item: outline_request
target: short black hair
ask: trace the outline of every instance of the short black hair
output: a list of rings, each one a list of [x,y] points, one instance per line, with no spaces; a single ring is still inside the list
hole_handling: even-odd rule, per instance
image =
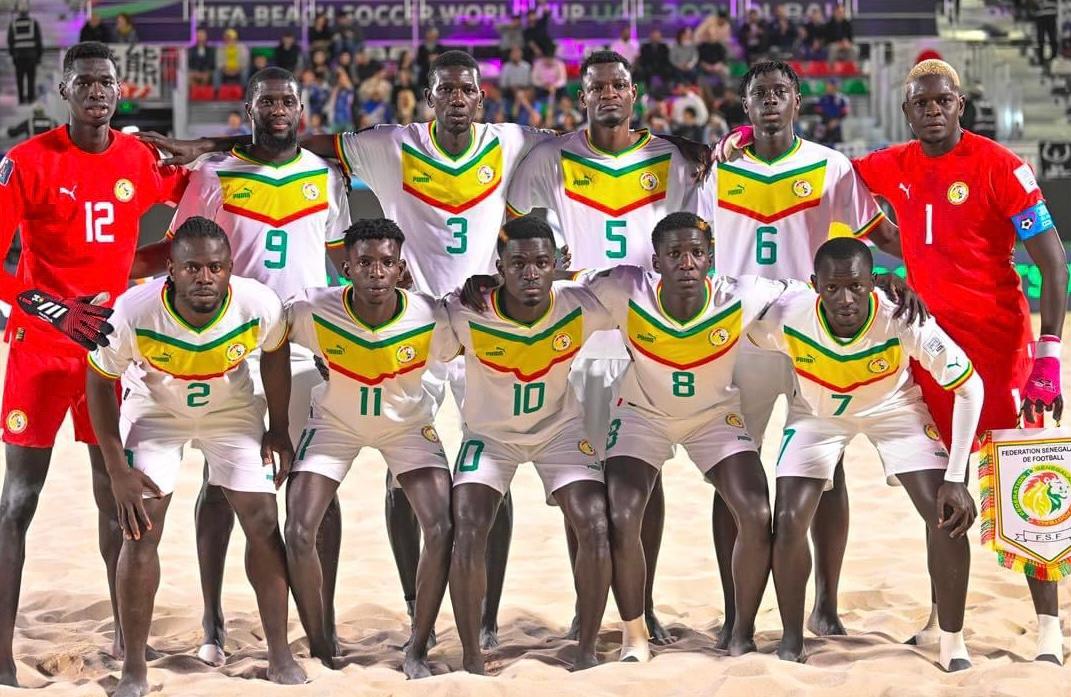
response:
[[[259,70],[251,76],[246,86],[245,95],[245,100],[249,102],[258,87],[263,83],[272,80],[278,80],[290,82],[294,84],[296,92],[300,91],[300,87],[294,74],[283,68],[276,66],[271,66]]]
[[[475,73],[477,82],[481,79],[479,65],[472,55],[462,50],[453,49],[444,52],[437,56],[430,66],[429,71],[429,76],[441,68],[456,67],[460,67],[472,69]]]
[[[780,60],[768,60],[758,62],[752,65],[745,75],[741,78],[739,94],[746,97],[750,84],[757,76],[768,73],[779,72],[785,75],[792,83],[798,95],[800,91],[800,83],[798,75],[788,63]]]
[[[588,55],[581,64],[579,74],[582,80],[589,67],[594,65],[620,63],[628,71],[631,77],[632,71],[632,65],[626,58],[617,52],[609,50],[597,50]]]
[[[404,234],[395,221],[387,218],[367,218],[354,220],[352,225],[346,230],[344,240],[344,247],[348,253],[359,241],[370,240],[394,240],[400,249],[403,245],[405,240]]]
[[[497,241],[497,252],[501,256],[508,242],[512,240],[531,239],[547,239],[553,248],[556,248],[553,232],[549,224],[543,219],[537,216],[529,214],[507,221],[500,230]]]
[[[195,240],[215,240],[221,243],[230,251],[231,247],[229,239],[222,227],[212,220],[201,216],[193,216],[186,219],[172,234],[172,248],[182,242],[191,242]]]
[[[678,211],[667,215],[657,223],[652,233],[652,245],[657,252],[667,233],[674,230],[695,229],[705,234],[708,240],[713,241],[712,227],[704,219],[693,213],[685,211]]]
[[[823,262],[849,261],[858,257],[863,261],[868,273],[872,273],[873,267],[873,256],[868,246],[860,240],[850,237],[838,237],[826,241],[818,249],[815,255],[814,262],[815,274]]]
[[[73,46],[65,53],[63,61],[63,73],[65,78],[74,71],[74,61],[81,59],[108,59],[118,71],[118,66],[116,58],[109,47],[105,43],[91,41],[77,43]]]

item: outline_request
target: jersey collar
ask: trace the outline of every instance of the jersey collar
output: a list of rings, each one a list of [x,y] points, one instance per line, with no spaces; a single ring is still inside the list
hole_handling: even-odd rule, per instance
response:
[[[745,147],[744,154],[755,161],[769,165],[777,164],[791,157],[799,151],[802,146],[802,140],[798,136],[794,136],[792,145],[784,152],[776,156],[769,160],[767,160],[759,156],[752,145]]]
[[[839,345],[844,346],[849,346],[861,339],[866,334],[873,324],[877,313],[877,295],[875,291],[872,291],[869,298],[868,307],[868,318],[856,333],[852,337],[846,338],[836,336],[830,328],[822,309],[820,296],[816,301],[815,310],[819,323],[826,335]]]
[[[359,318],[353,308],[352,302],[353,286],[348,284],[343,291],[342,304],[347,314],[354,323],[359,327],[373,333],[379,332],[384,330],[396,323],[406,312],[408,302],[406,293],[399,289],[394,289],[398,299],[395,312],[387,321],[382,324],[377,326],[373,326],[366,323]]]
[[[640,134],[640,138],[633,144],[620,151],[614,152],[603,150],[596,146],[591,139],[590,134],[590,128],[584,130],[584,136],[587,146],[594,152],[598,154],[610,157],[618,158],[637,151],[650,143],[653,137],[647,129],[642,129],[634,132]]]
[[[463,152],[457,155],[453,155],[447,152],[439,143],[436,136],[437,128],[437,121],[430,121],[428,126],[430,141],[434,149],[445,158],[455,162],[461,160],[470,156],[476,147],[477,143],[476,123],[470,124],[470,144]]]
[[[294,157],[282,163],[276,163],[260,160],[255,158],[246,152],[242,146],[235,145],[229,153],[239,159],[257,165],[271,167],[277,169],[290,165],[298,161],[302,155],[302,150],[299,146]]]
[[[167,314],[181,327],[197,334],[203,334],[218,324],[229,308],[233,295],[231,287],[229,285],[224,300],[220,305],[215,315],[206,324],[201,327],[196,327],[188,323],[178,312],[174,306],[168,292],[171,286],[167,283],[164,283],[161,294],[162,303]]]
[[[498,318],[508,323],[525,328],[531,328],[536,326],[552,314],[556,300],[556,292],[552,289],[550,292],[550,301],[545,313],[530,323],[526,323],[515,320],[507,316],[501,308],[500,303],[499,287],[491,290],[491,306],[493,311]]]
[[[662,302],[662,296],[663,282],[659,280],[655,292],[657,308],[663,317],[679,327],[685,327],[694,322],[705,314],[709,308],[713,296],[710,277],[708,275],[704,280],[705,299],[699,310],[690,318],[682,322],[677,320],[669,313],[665,309]]]

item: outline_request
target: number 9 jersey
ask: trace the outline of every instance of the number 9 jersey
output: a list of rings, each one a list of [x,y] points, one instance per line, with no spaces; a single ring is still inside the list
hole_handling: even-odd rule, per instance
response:
[[[191,174],[189,186],[179,205],[168,233],[169,237],[188,217],[202,216],[214,221],[226,231],[232,248],[235,274],[260,281],[285,300],[310,287],[327,286],[325,247],[342,245],[345,232],[351,223],[344,179],[337,169],[307,150],[301,149],[293,160],[279,164],[258,161],[238,148],[229,152],[206,157]]]

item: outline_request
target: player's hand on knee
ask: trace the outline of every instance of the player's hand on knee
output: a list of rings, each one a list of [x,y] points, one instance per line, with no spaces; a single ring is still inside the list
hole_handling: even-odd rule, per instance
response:
[[[945,482],[939,487],[936,504],[938,516],[938,528],[946,530],[951,538],[955,538],[966,534],[975,520],[977,513],[974,501],[965,484],[954,482]]]
[[[470,277],[466,280],[461,289],[460,298],[462,305],[475,312],[485,312],[488,308],[485,298],[485,292],[498,287],[502,285],[502,279],[499,275],[478,274]]]
[[[915,323],[921,326],[926,322],[930,315],[923,301],[908,285],[905,280],[894,274],[880,274],[875,276],[876,285],[898,306],[894,313],[894,318],[903,320],[908,325]]]
[[[200,156],[212,151],[202,140],[180,140],[167,137],[159,133],[151,131],[137,132],[136,137],[143,142],[157,149],[167,153],[171,156],[161,160],[162,165],[185,165],[191,163]]]
[[[294,450],[287,430],[267,429],[262,438],[261,455],[265,466],[271,465],[273,469],[273,479],[276,489],[280,488],[285,482],[291,469],[294,458]]]
[[[147,491],[155,498],[160,498],[164,494],[148,475],[136,469],[129,469],[120,476],[112,476],[111,481],[112,492],[116,503],[118,521],[125,540],[139,540],[144,532],[150,531],[153,527],[152,522],[144,506],[144,495]]]
[[[32,289],[20,293],[17,297],[18,304],[23,311],[50,324],[73,341],[87,350],[108,346],[108,335],[113,331],[113,327],[107,320],[113,312],[112,308],[101,305],[111,297],[103,292],[95,295],[69,298],[59,298],[41,290]]]

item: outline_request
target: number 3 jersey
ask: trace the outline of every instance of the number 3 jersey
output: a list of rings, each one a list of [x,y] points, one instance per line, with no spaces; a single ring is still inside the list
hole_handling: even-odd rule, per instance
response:
[[[280,300],[271,290],[254,280],[232,275],[227,295],[214,317],[201,328],[187,323],[176,310],[167,279],[160,278],[129,289],[118,298],[110,322],[114,328],[107,347],[99,348],[89,354],[89,365],[106,378],[117,379],[131,366],[136,367],[123,378],[132,378],[133,391],[122,401],[123,412],[148,406],[183,416],[203,415],[207,409],[212,412],[254,405],[253,383],[245,360],[258,348],[273,352],[286,340],[286,328]]]
[[[529,324],[513,321],[502,312],[499,288],[489,292],[487,312],[476,313],[462,305],[457,295],[449,295],[445,301],[455,339],[460,342],[454,349],[464,348],[466,391],[462,412],[466,430],[519,446],[543,445],[569,422],[581,422],[581,407],[568,378],[571,363],[593,332],[612,329],[614,325],[610,315],[591,291],[577,283],[562,281],[553,284],[550,305],[543,316]]]
[[[815,416],[866,416],[895,411],[910,403],[921,401],[921,391],[914,382],[909,367],[909,359],[915,359],[945,390],[955,390],[974,374],[973,364],[931,317],[921,326],[893,318],[897,307],[877,290],[870,294],[867,308],[868,318],[853,338],[834,336],[823,314],[819,297],[812,289],[786,293],[747,333],[758,347],[784,352],[788,356],[798,377],[799,391],[795,400]]]
[[[623,378],[619,396],[626,403],[660,416],[674,418],[689,417],[736,400],[738,390],[733,384],[733,370],[741,340],[748,327],[774,303],[788,287],[787,283],[748,276],[737,279],[720,275],[703,279],[705,300],[694,317],[681,323],[667,313],[661,301],[662,283],[657,276],[637,267],[622,266],[608,271],[583,273],[580,279],[611,312],[632,358],[632,362]]]
[[[276,164],[255,160],[238,147],[228,153],[219,153],[203,159],[191,174],[189,185],[170,226],[169,237],[189,217],[200,216],[213,220],[223,228],[230,240],[235,274],[260,281],[285,300],[308,287],[327,286],[325,247],[341,245],[350,219],[345,183],[337,169],[307,150],[299,149],[297,156],[288,162]]]
[[[385,125],[336,136],[336,151],[345,171],[364,180],[379,199],[385,217],[395,220],[407,237],[403,254],[417,289],[439,297],[454,290],[472,275],[494,273],[496,242],[506,211],[506,191],[520,161],[537,142],[557,138],[552,133],[511,124],[472,124],[470,148],[455,157],[447,153],[438,142],[436,121],[401,126]]]
[[[458,346],[439,302],[423,294],[397,289],[398,302],[396,314],[385,323],[374,327],[363,322],[352,309],[352,285],[331,288],[310,288],[287,303],[286,312],[291,341],[311,350],[325,362],[330,371],[330,380],[313,390],[313,413],[326,412],[343,423],[352,425],[359,432],[378,436],[377,430],[401,425],[423,427],[432,422],[436,400],[422,388],[422,376],[429,361],[444,362],[457,356]]]

